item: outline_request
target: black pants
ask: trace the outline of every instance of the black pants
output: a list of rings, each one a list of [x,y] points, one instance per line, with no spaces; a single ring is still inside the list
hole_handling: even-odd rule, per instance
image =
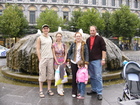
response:
[[[78,95],[77,94],[77,87],[76,78],[76,74],[78,70],[78,68],[77,64],[75,64],[71,63],[72,75],[72,94]]]

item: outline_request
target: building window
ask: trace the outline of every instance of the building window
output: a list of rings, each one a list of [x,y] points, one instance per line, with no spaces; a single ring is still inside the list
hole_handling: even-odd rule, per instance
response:
[[[84,4],[88,4],[88,0],[84,0]]]
[[[106,5],[106,0],[102,0],[102,5]]]
[[[129,6],[129,0],[126,0],[126,5]]]
[[[63,19],[67,21],[66,22],[68,21],[68,12],[63,12]]]
[[[138,0],[135,0],[134,7],[137,8],[138,8]]]
[[[36,0],[31,0],[29,1],[34,2]]]
[[[35,11],[30,11],[30,21],[29,19],[30,23],[31,24],[35,24]]]
[[[64,0],[64,3],[68,3],[68,0]]]
[[[42,0],[42,2],[47,2],[47,0]]]
[[[119,6],[123,5],[122,4],[122,0],[119,0]]]
[[[0,17],[2,14],[2,10],[0,10]]]
[[[75,3],[79,3],[79,0],[75,0]]]
[[[115,0],[112,0],[112,6],[115,6]]]
[[[96,4],[96,0],[92,0],[92,4]]]
[[[52,2],[57,2],[57,0],[52,0]]]

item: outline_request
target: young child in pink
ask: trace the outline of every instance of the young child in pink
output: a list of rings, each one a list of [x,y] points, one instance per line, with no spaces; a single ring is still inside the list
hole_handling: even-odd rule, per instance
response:
[[[80,61],[76,64],[78,64],[78,68],[79,68],[76,75],[76,80],[78,88],[78,91],[79,93],[77,97],[79,99],[84,99],[85,92],[85,88],[88,81],[88,72],[86,68],[85,67],[84,61]]]

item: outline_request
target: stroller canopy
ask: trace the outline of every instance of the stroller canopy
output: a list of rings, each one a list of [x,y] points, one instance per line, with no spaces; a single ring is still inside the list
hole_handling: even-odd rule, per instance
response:
[[[124,66],[123,70],[123,74],[122,75],[124,79],[126,79],[126,75],[129,74],[139,74],[140,72],[140,66],[137,62],[131,61],[129,62]],[[137,77],[133,76],[133,79]]]

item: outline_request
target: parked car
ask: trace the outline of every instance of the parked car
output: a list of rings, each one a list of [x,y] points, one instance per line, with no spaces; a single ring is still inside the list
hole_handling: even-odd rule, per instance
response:
[[[9,50],[9,49],[0,45],[0,57],[6,57],[7,50],[8,52]]]

